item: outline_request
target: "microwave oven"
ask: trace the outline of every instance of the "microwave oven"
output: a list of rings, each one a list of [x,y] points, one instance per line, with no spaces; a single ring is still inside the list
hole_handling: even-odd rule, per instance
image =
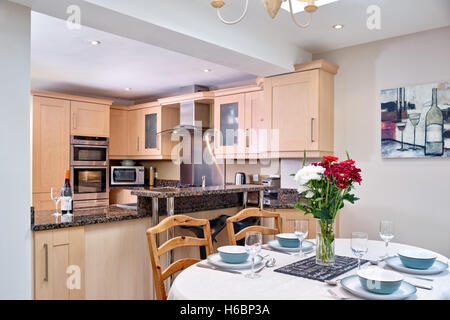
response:
[[[110,182],[112,186],[117,185],[129,185],[127,186],[135,185],[144,186],[145,170],[144,166],[111,166],[111,173]]]

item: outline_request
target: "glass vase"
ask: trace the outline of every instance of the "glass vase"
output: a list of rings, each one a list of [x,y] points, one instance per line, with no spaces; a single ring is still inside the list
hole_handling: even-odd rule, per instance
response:
[[[316,264],[326,266],[333,266],[335,262],[335,220],[320,219],[316,219]]]

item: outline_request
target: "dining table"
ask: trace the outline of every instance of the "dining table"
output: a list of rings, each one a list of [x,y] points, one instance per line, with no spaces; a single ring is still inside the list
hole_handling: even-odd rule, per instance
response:
[[[275,266],[264,268],[260,273],[260,278],[249,278],[244,276],[251,270],[241,270],[242,274],[237,274],[199,267],[195,264],[180,273],[173,283],[168,295],[168,300],[318,300],[341,299],[362,299],[343,288],[339,283],[335,286],[319,281],[273,271],[300,260],[315,257],[315,250],[307,253],[303,257],[271,250],[264,244],[259,254],[276,260]],[[413,284],[431,286],[432,290],[417,288],[416,292],[406,299],[411,300],[450,300],[450,274],[448,268],[439,274],[418,277],[412,274],[402,273],[404,280]],[[363,259],[375,261],[386,253],[385,243],[381,241],[368,240],[368,251]],[[354,257],[351,250],[351,239],[335,239],[335,255]],[[413,246],[397,243],[388,243],[389,256],[395,256],[399,250],[420,249]],[[361,265],[361,268],[382,268],[388,270],[392,270],[383,260],[376,265],[368,262]],[[346,276],[356,274],[359,269],[355,268],[337,277],[341,279]],[[436,252],[437,259],[448,264],[448,258]],[[198,263],[207,263],[203,261]]]

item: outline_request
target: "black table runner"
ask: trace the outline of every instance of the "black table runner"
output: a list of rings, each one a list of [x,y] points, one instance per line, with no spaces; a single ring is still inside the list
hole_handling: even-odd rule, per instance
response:
[[[277,272],[299,277],[315,280],[323,282],[326,280],[330,280],[335,278],[355,268],[357,268],[358,262],[356,258],[335,255],[335,262],[334,266],[322,266],[316,264],[316,257],[314,256],[304,260],[298,261],[275,270],[273,271]],[[369,261],[368,260],[361,260],[361,266]]]

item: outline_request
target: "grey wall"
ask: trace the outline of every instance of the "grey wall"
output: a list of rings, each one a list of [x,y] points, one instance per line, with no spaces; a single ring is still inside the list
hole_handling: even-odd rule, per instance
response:
[[[1,227],[0,238],[0,299],[28,299],[32,298],[31,238],[29,213],[30,209],[31,182],[30,125],[30,12],[29,8],[13,4],[5,0],[0,0],[0,113],[0,148],[1,152],[0,163],[0,223]]]
[[[349,238],[351,231],[367,231],[371,239],[379,239],[378,228],[380,219],[391,219],[396,223],[395,241],[419,246],[440,252],[448,257],[450,252],[450,158],[428,159],[381,159],[380,90],[390,88],[443,81],[450,81],[450,26],[425,32],[337,50],[314,56],[314,59],[323,58],[337,64],[340,68],[335,79],[335,150],[338,156],[345,157],[346,149],[362,168],[363,183],[357,190],[357,195],[362,199],[355,205],[347,205],[342,212],[341,235]]]

